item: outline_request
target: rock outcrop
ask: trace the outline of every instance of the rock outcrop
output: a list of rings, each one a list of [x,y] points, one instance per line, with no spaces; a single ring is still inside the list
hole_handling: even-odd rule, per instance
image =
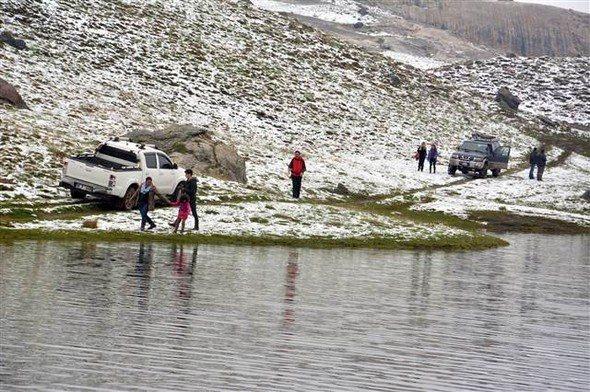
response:
[[[131,132],[125,135],[135,142],[155,144],[159,148],[167,152],[180,166],[193,169],[195,173],[243,183],[247,182],[245,159],[239,155],[234,146],[214,139],[213,134],[208,127],[183,124],[174,124],[162,130],[154,131],[140,130]]]
[[[1,33],[0,34],[0,42],[2,42],[11,46],[19,50],[23,50],[28,48],[27,47],[26,43],[24,40],[15,38],[10,32],[5,31]]]
[[[4,102],[12,105],[18,108],[23,109],[29,109],[29,108],[23,99],[14,86],[5,80],[0,77],[0,103]]]
[[[495,99],[495,101],[499,103],[501,107],[515,111],[517,111],[520,104],[521,100],[513,94],[510,91],[507,87],[501,87],[497,93]]]

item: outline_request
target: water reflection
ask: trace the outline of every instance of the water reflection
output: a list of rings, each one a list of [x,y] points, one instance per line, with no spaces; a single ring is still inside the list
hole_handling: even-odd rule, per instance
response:
[[[23,388],[61,390],[103,389],[112,390],[409,390],[582,390],[588,387],[589,351],[590,237],[558,237],[524,236],[511,239],[512,247],[480,252],[395,252],[222,247],[187,245],[24,242],[0,248],[0,391]]]
[[[283,322],[283,326],[288,329],[295,322],[294,302],[296,291],[296,281],[299,274],[299,253],[296,251],[291,251],[288,256],[288,260],[286,266],[284,301]]]
[[[188,300],[191,296],[191,290],[194,270],[197,263],[198,255],[198,246],[192,246],[192,254],[189,255],[185,248],[185,244],[171,245],[171,258],[173,261],[173,270],[176,277],[178,287],[177,291],[179,299]]]

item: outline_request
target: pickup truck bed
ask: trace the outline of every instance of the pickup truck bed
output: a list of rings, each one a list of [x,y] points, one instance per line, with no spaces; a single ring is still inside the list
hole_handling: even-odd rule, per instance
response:
[[[97,157],[93,155],[80,155],[69,159],[84,163],[89,165],[96,166],[114,171],[138,171],[142,170],[138,167],[128,166],[124,165]]]

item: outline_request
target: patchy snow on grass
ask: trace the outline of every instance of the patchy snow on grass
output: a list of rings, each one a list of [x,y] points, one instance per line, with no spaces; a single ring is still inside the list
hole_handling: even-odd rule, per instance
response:
[[[391,50],[382,52],[383,55],[392,59],[419,69],[425,70],[429,70],[437,68],[444,66],[449,64],[442,61],[426,57],[418,56],[407,53],[392,51]]]
[[[529,179],[529,169],[524,170],[512,175],[504,175],[497,178],[490,178],[472,181],[462,184],[424,192],[416,196],[427,196],[435,199],[425,204],[419,204],[412,208],[423,210],[435,210],[465,217],[472,211],[495,210],[503,210],[516,213],[571,221],[590,226],[590,204],[581,197],[586,190],[590,189],[590,159],[573,153],[562,166],[546,168],[542,182]]]
[[[274,0],[251,0],[256,7],[269,11],[290,13],[303,16],[340,24],[353,24],[359,22],[366,24],[376,23],[376,19],[369,15],[361,15],[359,6],[354,1],[348,0],[342,0],[320,1],[316,4],[299,4]]]
[[[396,218],[363,212],[353,211],[336,207],[295,202],[250,202],[246,203],[199,205],[200,223],[200,233],[207,234],[266,236],[282,236],[304,238],[317,236],[332,238],[392,237],[403,240],[410,240],[414,238],[429,238],[460,235],[472,235],[464,231],[440,225],[428,225],[416,224]],[[98,220],[98,230],[107,230],[138,231],[141,217],[137,211],[123,213],[94,215],[72,220],[39,221],[14,225],[18,228],[41,228],[49,230],[65,229],[82,230],[82,223],[87,220]],[[171,233],[171,228],[166,224],[176,218],[177,210],[173,208],[160,208],[150,214],[158,226],[154,232],[163,233]],[[191,216],[187,222],[187,228],[193,227],[193,221]]]

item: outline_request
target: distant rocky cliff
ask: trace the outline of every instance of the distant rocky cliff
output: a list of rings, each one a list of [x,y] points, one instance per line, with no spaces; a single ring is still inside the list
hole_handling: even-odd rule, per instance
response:
[[[590,15],[555,7],[506,1],[462,1],[440,0],[402,0],[393,2],[386,0],[363,0],[359,3],[369,4],[391,12],[405,19],[442,29],[475,43],[485,45],[526,56],[573,56],[590,55]]]

